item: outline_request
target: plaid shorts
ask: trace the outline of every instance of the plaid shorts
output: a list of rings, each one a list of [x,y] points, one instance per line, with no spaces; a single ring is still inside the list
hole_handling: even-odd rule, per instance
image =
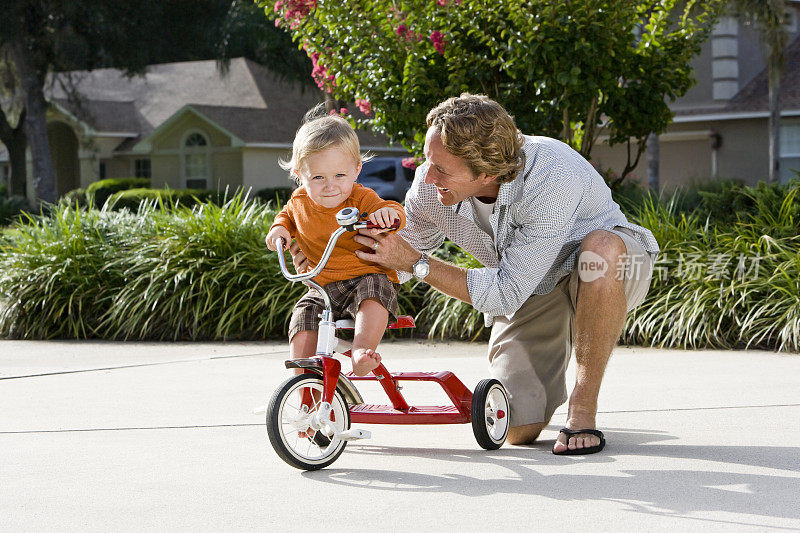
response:
[[[399,313],[397,293],[399,285],[392,283],[385,274],[364,274],[355,278],[329,283],[323,287],[331,301],[334,319],[343,319],[348,315],[354,319],[361,302],[366,299],[376,299],[389,311],[389,322],[395,321]],[[298,331],[317,331],[319,326],[319,316],[324,309],[324,302],[319,292],[315,289],[311,289],[297,302],[292,313],[289,326],[289,341]]]

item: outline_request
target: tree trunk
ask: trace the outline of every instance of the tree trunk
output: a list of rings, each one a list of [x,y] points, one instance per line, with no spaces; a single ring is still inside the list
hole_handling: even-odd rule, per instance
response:
[[[769,84],[769,107],[770,111],[769,122],[769,161],[770,165],[768,179],[768,183],[775,183],[779,180],[780,174],[780,114],[781,110],[780,95],[780,67],[776,59],[770,59],[770,63],[768,68]]]
[[[653,133],[648,136],[647,143],[646,153],[648,169],[648,188],[657,194],[660,188],[659,176],[660,156],[660,150],[658,135]]]
[[[47,134],[46,113],[46,102],[43,91],[44,83],[44,73],[40,73],[26,59],[24,46],[20,43],[14,43],[11,47],[11,52],[21,83],[25,96],[26,115],[24,124],[27,138],[31,151],[33,166],[33,183],[36,196],[39,201],[53,203],[57,200],[54,168]]]
[[[27,172],[26,157],[27,141],[24,130],[24,118],[25,112],[23,111],[17,128],[12,128],[6,119],[5,115],[0,112],[0,140],[6,147],[9,154],[10,168],[9,195],[27,197],[26,178]]]

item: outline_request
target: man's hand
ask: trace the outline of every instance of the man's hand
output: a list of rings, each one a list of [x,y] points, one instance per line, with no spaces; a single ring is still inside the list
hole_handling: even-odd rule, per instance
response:
[[[354,237],[354,241],[373,250],[369,252],[359,250],[355,251],[356,256],[365,261],[375,263],[390,269],[411,272],[413,265],[422,256],[397,233],[386,233],[386,229],[363,229]]]
[[[300,274],[304,273],[309,270],[309,263],[306,257],[301,250],[297,242],[293,241],[289,247],[288,250],[292,257],[293,262],[296,273]]]

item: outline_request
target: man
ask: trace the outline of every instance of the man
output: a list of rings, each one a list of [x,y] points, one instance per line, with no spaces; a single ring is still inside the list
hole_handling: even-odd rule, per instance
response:
[[[622,329],[626,313],[642,302],[647,292],[658,246],[650,230],[628,223],[600,175],[575,150],[552,138],[522,136],[504,108],[487,97],[465,94],[444,102],[429,112],[424,153],[427,161],[417,169],[415,180],[406,197],[407,227],[397,235],[373,230],[355,240],[373,249],[373,253],[356,251],[359,257],[402,272],[411,272],[441,292],[469,303],[485,314],[487,326],[493,324],[489,347],[490,373],[505,385],[511,400],[511,427],[508,436],[509,444],[531,444],[548,423],[555,409],[566,401],[565,371],[574,343],[578,376],[569,400],[567,420],[552,450],[556,454],[598,453],[606,443],[601,432],[596,430],[597,400],[605,367]],[[441,245],[447,237],[479,260],[485,268],[466,269],[426,256]]]

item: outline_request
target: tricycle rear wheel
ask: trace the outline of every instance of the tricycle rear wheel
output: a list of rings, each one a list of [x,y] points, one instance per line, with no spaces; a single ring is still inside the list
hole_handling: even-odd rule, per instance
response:
[[[471,411],[471,419],[474,435],[479,445],[486,450],[492,450],[500,448],[505,441],[508,433],[510,408],[507,392],[501,383],[495,379],[484,379],[478,383],[472,398]]]

